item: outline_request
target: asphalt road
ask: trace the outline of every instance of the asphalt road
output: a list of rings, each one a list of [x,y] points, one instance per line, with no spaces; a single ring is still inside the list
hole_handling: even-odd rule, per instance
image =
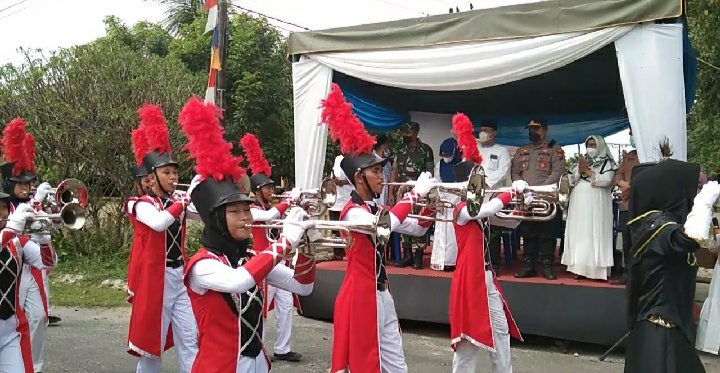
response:
[[[129,373],[134,372],[137,360],[125,352],[129,308],[95,310],[54,307],[53,313],[63,318],[62,324],[50,328],[44,373]],[[551,341],[535,338],[528,341],[515,343],[513,347],[514,373],[590,373],[594,372],[613,373],[623,372],[622,355],[614,354],[604,362],[599,362],[596,357],[603,353],[603,347],[573,344],[565,354]],[[447,329],[439,326],[414,324],[404,326],[404,348],[410,373],[430,373],[451,372],[452,352],[448,346]],[[326,373],[329,367],[332,333],[332,324],[294,316],[293,350],[304,355],[303,361],[298,363],[277,362],[273,366],[273,373]],[[710,355],[702,355],[708,372],[720,372],[720,359]],[[170,351],[165,357],[163,372],[178,372],[174,351]],[[489,360],[483,353],[478,372],[490,372]],[[270,341],[274,341],[274,322],[271,315]]]

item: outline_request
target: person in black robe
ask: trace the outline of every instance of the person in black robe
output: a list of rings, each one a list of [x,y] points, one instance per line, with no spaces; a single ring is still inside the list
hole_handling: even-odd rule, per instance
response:
[[[693,310],[698,266],[694,252],[708,244],[712,214],[712,206],[720,194],[720,187],[716,181],[708,184],[697,194],[697,182],[700,172],[699,165],[669,159],[665,159],[657,163],[637,165],[632,172],[628,227],[632,238],[630,274],[627,288],[628,296],[628,316],[631,329],[626,346],[625,373],[699,373],[705,370],[694,348],[694,317]]]

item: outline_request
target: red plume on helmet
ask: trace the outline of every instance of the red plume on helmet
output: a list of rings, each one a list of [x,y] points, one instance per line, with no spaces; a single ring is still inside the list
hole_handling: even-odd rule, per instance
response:
[[[35,140],[33,135],[29,133],[26,133],[24,144],[25,152],[28,158],[29,163],[29,167],[27,171],[33,172],[34,173],[36,169],[35,163],[36,151],[36,145]]]
[[[143,157],[151,150],[149,150],[145,127],[139,124],[138,128],[134,129],[131,134],[131,138],[134,156],[138,167],[143,167]]]
[[[145,128],[145,134],[147,141],[147,152],[155,151],[160,154],[172,154],[172,149],[170,143],[169,133],[164,115],[160,106],[145,103],[138,111],[140,119],[140,126]]]
[[[271,166],[264,156],[258,138],[254,135],[250,133],[246,133],[240,140],[240,144],[245,154],[249,164],[249,167],[254,175],[263,174],[268,177],[271,177]]]
[[[482,164],[482,158],[480,154],[474,134],[474,126],[468,117],[465,114],[459,113],[452,117],[452,130],[457,136],[458,146],[461,150],[463,160],[473,161],[477,164]]]
[[[339,86],[333,82],[331,90],[327,97],[323,100],[321,105],[322,109],[321,124],[327,124],[330,136],[335,141],[339,141],[341,148],[341,153],[346,154],[353,152],[356,154],[369,154],[376,142],[375,137],[370,135],[357,117],[352,112],[352,105],[346,101]]]
[[[196,164],[194,170],[202,179],[213,178],[218,182],[230,178],[234,183],[242,177],[245,171],[240,165],[242,158],[233,156],[231,152],[233,145],[223,139],[224,131],[218,120],[221,115],[220,109],[212,104],[206,104],[194,96],[188,102],[180,112],[179,121],[182,131],[189,140],[183,150],[189,150],[189,157],[195,159]]]
[[[3,131],[3,137],[1,142],[3,154],[5,162],[13,164],[12,176],[17,176],[26,171],[31,171],[35,169],[34,164],[32,163],[25,150],[26,131],[25,133],[26,124],[22,119],[16,118],[7,125]]]

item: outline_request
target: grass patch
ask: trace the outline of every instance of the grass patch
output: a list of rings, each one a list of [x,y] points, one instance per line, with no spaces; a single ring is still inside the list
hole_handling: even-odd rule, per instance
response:
[[[105,259],[75,257],[73,258],[61,258],[58,265],[52,272],[50,276],[50,289],[51,304],[59,306],[91,308],[96,307],[113,307],[128,306],[125,300],[125,291],[111,287],[101,285],[102,281],[118,279],[125,280],[127,268],[126,259],[119,258]]]

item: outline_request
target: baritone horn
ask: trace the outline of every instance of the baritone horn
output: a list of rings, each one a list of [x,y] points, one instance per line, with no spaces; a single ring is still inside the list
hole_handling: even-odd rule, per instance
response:
[[[568,204],[570,189],[569,179],[567,175],[562,175],[558,183],[539,186],[530,186],[526,188],[526,192],[530,192],[534,200],[526,206],[523,193],[514,197],[508,205],[494,215],[500,219],[526,221],[550,221],[554,219],[558,211],[559,207],[566,209]],[[498,194],[511,191],[513,188],[501,188],[497,190],[487,190],[486,193]]]
[[[85,208],[78,203],[71,202],[64,205],[61,209],[59,213],[36,215],[28,219],[22,234],[42,233],[49,233],[64,228],[71,230],[79,230],[83,228],[86,220],[86,213]],[[41,228],[33,228],[34,223],[40,222]],[[10,219],[4,219],[5,222]]]
[[[483,168],[477,164],[471,171],[467,182],[447,183],[438,182],[434,184],[428,196],[420,199],[415,205],[422,207],[427,207],[434,210],[439,210],[447,208],[452,208],[455,212],[452,220],[418,215],[408,215],[411,217],[421,220],[427,220],[445,222],[451,222],[457,219],[456,203],[448,200],[440,198],[439,193],[444,193],[453,194],[461,197],[466,203],[468,214],[472,217],[476,217],[479,213],[482,205],[484,194],[485,174]],[[408,189],[415,185],[416,181],[409,181],[404,183],[383,183],[383,185],[394,186],[401,186],[398,190],[397,200],[400,200]]]
[[[48,198],[46,202],[52,205],[56,205],[59,207],[73,203],[79,204],[82,208],[86,207],[88,198],[88,191],[83,182],[77,179],[66,179],[60,183],[57,187],[51,189],[52,197]],[[34,193],[37,189],[33,188]]]
[[[322,180],[320,188],[303,190],[297,201],[293,201],[293,205],[300,207],[311,217],[316,217],[324,215],[328,208],[332,207],[335,203],[336,199],[336,194],[332,186],[333,182],[332,178],[326,178]],[[290,192],[286,192],[279,195],[273,195],[273,198],[278,199],[284,199],[290,196]]]
[[[321,231],[341,231],[345,236],[341,238],[332,238],[324,237],[310,243],[307,235],[298,247],[305,247],[298,251],[309,254],[314,253],[315,248],[344,248],[348,249],[352,247],[354,242],[353,239],[353,234],[370,235],[375,236],[378,242],[383,245],[389,241],[391,232],[391,220],[389,211],[383,209],[375,216],[374,221],[363,223],[347,221],[307,220],[307,229],[315,229]],[[262,224],[252,224],[246,225],[246,228],[261,228],[267,231],[272,230],[282,230],[283,226],[283,220],[272,220]],[[267,236],[270,242],[275,242],[276,238]]]

